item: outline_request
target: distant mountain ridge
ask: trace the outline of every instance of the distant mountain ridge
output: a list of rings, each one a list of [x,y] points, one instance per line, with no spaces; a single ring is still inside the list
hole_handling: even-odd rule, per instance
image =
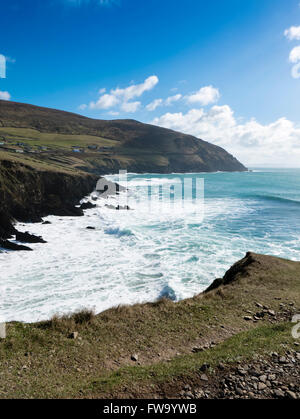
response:
[[[183,172],[245,171],[246,167],[222,148],[192,136],[184,134],[168,129],[131,120],[102,120],[92,119],[76,114],[63,111],[26,104],[0,100],[0,138],[9,142],[16,139],[23,141],[28,145],[35,144],[46,145],[55,153],[70,156],[71,149],[69,143],[85,148],[88,152],[78,156],[75,166],[86,171],[101,174],[115,172],[121,169],[139,173],[146,172],[160,173]],[[101,154],[90,153],[86,146],[93,142],[99,146],[108,145],[107,150]],[[51,133],[55,139],[55,144],[51,142]],[[60,145],[59,138],[63,138]],[[44,159],[48,158],[45,154]]]

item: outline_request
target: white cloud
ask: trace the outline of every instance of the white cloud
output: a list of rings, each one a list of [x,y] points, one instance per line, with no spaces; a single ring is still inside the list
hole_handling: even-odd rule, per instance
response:
[[[290,51],[289,59],[291,63],[298,63],[296,62],[300,61],[300,46],[296,46],[298,47],[293,48],[291,52]]]
[[[293,78],[298,79],[300,78],[300,63],[297,64],[292,67],[292,69],[291,73]]]
[[[90,109],[110,109],[119,106],[122,111],[131,113],[136,112],[141,105],[141,102],[137,101],[131,101],[132,99],[141,97],[144,93],[151,90],[156,86],[159,81],[157,76],[154,75],[147,78],[143,83],[137,84],[133,84],[125,88],[119,88],[111,89],[109,93],[105,93],[107,89],[99,89],[100,98],[95,102],[94,101],[89,104]]]
[[[121,110],[128,113],[132,113],[136,112],[139,108],[141,104],[141,102],[137,101],[135,102],[124,102],[121,106]]]
[[[134,84],[126,88],[122,89],[118,88],[111,90],[111,94],[124,100],[124,101],[128,101],[134,98],[142,96],[142,94],[146,92],[151,90],[158,84],[159,80],[157,76],[153,75],[153,76],[148,77],[143,83],[134,85]]]
[[[150,103],[146,106],[146,109],[149,111],[153,111],[157,109],[157,107],[162,106],[163,102],[163,100],[161,99],[156,99]]]
[[[298,79],[300,78],[300,46],[295,46],[291,51],[289,57],[289,61],[295,65],[292,67],[291,74],[293,78]],[[284,35],[290,40],[300,40],[300,26],[291,26],[289,29],[285,30]]]
[[[102,88],[100,89],[99,89],[98,93],[101,95],[105,93],[106,92],[106,88]]]
[[[90,106],[91,109],[108,109],[113,107],[119,103],[121,101],[113,95],[111,94],[105,94],[99,98],[97,102],[91,102],[89,106]]]
[[[251,166],[260,165],[264,164],[269,165],[286,166],[286,165],[299,167],[300,161],[300,128],[286,118],[281,118],[269,124],[264,125],[253,119],[241,123],[235,118],[233,110],[227,105],[221,106],[216,105],[207,110],[201,109],[192,109],[186,113],[167,113],[152,121],[153,124],[180,131],[206,140],[223,147],[234,155],[245,164]]]
[[[114,116],[118,116],[119,114],[119,112],[117,111],[110,111],[109,110],[108,115]]]
[[[84,110],[88,107],[87,106],[86,104],[82,104],[77,108],[80,110]]]
[[[213,87],[214,86],[205,86],[196,92],[190,95],[186,96],[186,98],[187,102],[192,104],[197,103],[198,103],[203,106],[207,106],[207,105],[215,103],[219,100],[220,96],[219,90],[218,89]]]
[[[6,78],[6,57],[4,55],[0,54],[0,78]]]
[[[286,30],[285,29],[284,35],[290,40],[300,40],[300,26],[293,26]]]
[[[164,100],[162,99],[156,99],[147,105],[146,108],[148,111],[152,111],[156,110],[159,106],[169,106],[176,102],[182,98],[182,95],[180,94],[176,94],[178,95],[171,96]]]
[[[11,98],[11,96],[9,92],[5,91],[0,91],[0,100],[4,100],[9,101]]]
[[[175,102],[179,101],[182,97],[182,95],[181,94],[178,94],[171,96],[167,98],[165,102],[166,106],[168,106],[174,103]]]

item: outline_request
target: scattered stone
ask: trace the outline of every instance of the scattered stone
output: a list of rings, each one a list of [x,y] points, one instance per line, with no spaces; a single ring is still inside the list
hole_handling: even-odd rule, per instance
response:
[[[86,229],[91,230],[96,230],[96,228],[91,226],[87,226],[89,227],[86,227]]]
[[[205,349],[202,347],[194,347],[192,350],[193,353],[198,353],[203,351]]]
[[[293,399],[296,400],[297,398],[296,394],[295,393],[291,391],[287,391],[286,394],[289,399]]]
[[[279,389],[277,389],[273,391],[273,393],[276,397],[281,398],[283,398],[285,395],[283,391]]]
[[[11,242],[8,240],[4,240],[0,239],[0,248],[2,248],[6,250],[21,251],[30,251],[34,250],[26,246],[16,244],[16,243]]]
[[[205,363],[200,367],[200,371],[203,372],[205,372],[209,370],[210,366],[210,364]]]
[[[131,359],[132,361],[137,362],[139,360],[139,356],[137,354],[133,354],[131,357]]]
[[[24,243],[46,243],[46,241],[41,238],[43,237],[33,235],[27,232],[24,233],[20,232],[16,232],[16,241],[18,241]]]
[[[72,332],[69,336],[68,335],[69,339],[77,339],[78,337],[78,332]]]
[[[96,206],[96,204],[92,204],[91,202],[85,202],[87,203],[82,203],[80,207],[80,209],[84,210],[89,209],[95,208]]]
[[[130,207],[128,205],[122,206],[118,205],[115,209],[119,211],[120,210],[130,210]]]
[[[200,378],[202,381],[208,381],[208,378],[206,374],[202,374]]]
[[[253,320],[252,319],[252,317],[248,316],[246,316],[245,315],[244,320],[249,321]]]
[[[247,371],[243,370],[245,369],[239,368],[237,371],[240,376],[246,376],[247,375]]]

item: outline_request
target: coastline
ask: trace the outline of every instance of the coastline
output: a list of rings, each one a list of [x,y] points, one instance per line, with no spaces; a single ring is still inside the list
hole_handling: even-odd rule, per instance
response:
[[[272,257],[248,253],[243,260],[234,265],[213,289],[192,298],[175,303],[168,300],[160,300],[155,303],[139,304],[111,309],[97,315],[87,311],[32,324],[13,322],[7,323],[7,338],[0,341],[1,358],[6,367],[0,378],[0,398],[118,398],[202,398],[271,398],[290,398],[299,395],[300,354],[297,340],[291,334],[293,316],[300,311],[300,263]],[[261,381],[254,381],[252,369],[262,376],[272,369],[277,379],[271,380],[269,385],[258,385]],[[224,378],[231,376],[231,381],[224,388]]]
[[[92,192],[100,176],[93,175],[78,171],[66,171],[48,166],[44,167],[38,165],[35,167],[31,165],[9,160],[1,160],[0,171],[0,199],[2,203],[0,213],[0,239],[2,239],[2,245],[11,244],[10,239],[18,233],[14,226],[14,222],[25,222],[38,223],[43,222],[43,218],[49,215],[66,216],[83,216],[83,210],[76,207],[82,198]],[[15,249],[18,250],[18,245],[15,243]],[[34,236],[30,239],[34,240]]]
[[[300,263],[270,256],[248,253],[245,257],[230,268],[222,279],[218,279],[204,292],[192,298],[174,302],[167,299],[160,299],[153,303],[138,304],[113,308],[96,315],[87,310],[36,323],[7,322],[7,339],[0,339],[0,350],[1,358],[7,367],[0,379],[0,398],[118,398],[179,398],[186,399],[201,398],[299,398],[300,358],[298,342],[291,334],[293,317],[300,312]],[[83,215],[82,209],[74,206],[93,190],[97,176],[80,173],[54,173],[48,170],[38,170],[23,165],[14,168],[17,181],[20,174],[24,180],[31,179],[27,186],[33,190],[34,206],[31,200],[15,195],[27,210],[23,214],[18,205],[18,217],[26,216],[24,221],[42,222],[41,214],[48,215],[49,208],[56,215]],[[42,195],[49,185],[57,185],[58,178],[62,188],[59,193]],[[258,383],[253,379],[252,370],[257,371],[258,377],[268,376]],[[271,369],[278,379],[269,379]],[[37,370],[39,378],[38,386],[35,379]],[[8,223],[7,233],[14,226]],[[34,190],[32,181],[39,187]],[[46,363],[51,358],[51,366]]]

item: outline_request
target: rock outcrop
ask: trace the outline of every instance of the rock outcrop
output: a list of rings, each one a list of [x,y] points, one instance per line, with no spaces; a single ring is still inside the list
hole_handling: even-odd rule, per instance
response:
[[[13,224],[15,221],[24,222],[41,222],[43,217],[48,215],[71,216],[78,216],[83,215],[82,209],[75,207],[83,197],[92,192],[99,177],[97,176],[80,172],[68,172],[49,170],[41,170],[25,164],[8,160],[1,160],[0,163],[0,238],[7,240],[16,235],[23,241],[29,238],[17,232]]]

